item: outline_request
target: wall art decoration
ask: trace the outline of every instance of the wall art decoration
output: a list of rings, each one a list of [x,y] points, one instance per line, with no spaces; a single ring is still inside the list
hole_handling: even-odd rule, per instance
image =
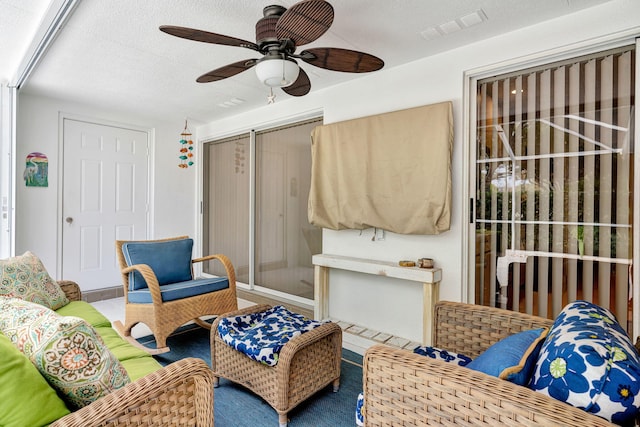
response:
[[[192,139],[192,135],[188,128],[187,120],[185,120],[185,125],[184,129],[180,135],[180,145],[179,156],[180,162],[178,167],[183,168],[187,168],[194,165],[193,158],[193,150],[194,148]]]
[[[48,187],[48,159],[45,154],[38,152],[32,152],[27,155],[26,160],[25,169],[23,175],[26,186],[37,187]]]

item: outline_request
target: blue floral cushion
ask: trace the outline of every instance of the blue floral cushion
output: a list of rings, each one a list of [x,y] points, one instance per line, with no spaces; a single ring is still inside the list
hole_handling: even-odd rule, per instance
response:
[[[364,426],[364,415],[362,411],[363,411],[364,403],[364,396],[363,392],[360,392],[357,398],[355,417],[356,425],[359,426]]]
[[[620,425],[631,424],[638,413],[640,405],[640,358],[629,338],[610,311],[591,303],[583,301],[577,301],[567,305],[557,317],[541,350],[530,386],[533,390],[543,393],[606,419]]]
[[[440,360],[450,363],[454,363],[460,366],[465,366],[469,364],[472,360],[472,359],[464,355],[430,346],[418,346],[413,351],[414,353]]]
[[[325,323],[324,321],[317,321],[309,319],[299,314],[293,313],[282,306],[275,306],[265,311],[221,319],[218,325],[218,332],[223,341],[238,351],[242,352],[252,359],[269,366],[275,366],[278,361],[279,352],[288,341]]]
[[[504,379],[519,385],[528,385],[543,342],[548,332],[548,328],[538,328],[517,333],[509,336],[499,341],[491,346],[466,366],[470,369],[480,371],[490,375]]]

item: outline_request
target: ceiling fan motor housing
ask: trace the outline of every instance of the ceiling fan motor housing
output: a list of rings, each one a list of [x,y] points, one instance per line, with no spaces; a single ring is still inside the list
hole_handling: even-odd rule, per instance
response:
[[[259,19],[256,24],[256,42],[261,52],[265,52],[268,45],[279,43],[276,33],[276,25],[279,19],[286,10],[283,6],[275,5],[265,6],[263,10],[263,18]]]

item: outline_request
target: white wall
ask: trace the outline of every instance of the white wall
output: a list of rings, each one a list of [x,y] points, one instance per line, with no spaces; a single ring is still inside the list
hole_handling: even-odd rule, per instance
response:
[[[59,139],[59,114],[63,113],[104,122],[138,126],[152,131],[154,184],[152,237],[158,238],[185,234],[195,236],[196,167],[182,169],[177,167],[180,134],[184,127],[184,119],[178,115],[174,121],[155,121],[111,111],[106,111],[66,101],[29,95],[21,93],[18,101],[17,148],[17,167],[15,179],[17,183],[16,208],[16,254],[23,254],[27,249],[37,254],[42,260],[50,274],[58,279],[63,279],[58,274],[57,268],[59,259],[57,227],[62,218],[58,218]],[[26,154],[37,150],[47,155],[49,163],[48,188],[25,187],[22,176]]]
[[[463,247],[463,234],[468,231],[463,212],[467,202],[463,177],[463,124],[464,72],[544,52],[548,53],[575,44],[594,45],[595,39],[633,27],[640,36],[640,2],[636,0],[616,0],[606,4],[551,21],[392,69],[384,69],[337,87],[311,93],[299,99],[289,99],[234,117],[208,124],[198,129],[198,135],[207,140],[262,126],[271,121],[294,119],[297,114],[320,109],[324,111],[324,122],[329,123],[449,100],[453,101],[455,138],[452,162],[452,223],[450,231],[436,236],[409,236],[386,233],[385,240],[371,241],[373,231],[341,231],[323,230],[323,251],[327,253],[390,261],[431,257],[443,271],[440,299],[465,301],[467,296],[464,290],[468,280],[463,269],[463,260],[467,255],[467,249]],[[347,272],[332,271],[330,283],[331,290],[330,309],[331,316],[418,341],[421,336],[421,287],[386,278],[374,277]]]

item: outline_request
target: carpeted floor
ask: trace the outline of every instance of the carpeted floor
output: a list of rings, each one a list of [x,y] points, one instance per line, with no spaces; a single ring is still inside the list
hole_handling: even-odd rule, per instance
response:
[[[330,385],[296,407],[289,414],[289,427],[332,427],[355,426],[355,407],[358,394],[362,389],[362,356],[343,348],[340,390],[335,394]],[[259,397],[244,388],[222,378],[214,393],[214,421],[216,427],[278,427],[278,414]],[[172,351],[154,357],[162,364],[165,365],[185,357],[198,357],[210,364],[209,331],[195,326],[187,326],[182,328],[168,339],[167,343]],[[152,336],[139,339],[142,344],[156,347]]]

